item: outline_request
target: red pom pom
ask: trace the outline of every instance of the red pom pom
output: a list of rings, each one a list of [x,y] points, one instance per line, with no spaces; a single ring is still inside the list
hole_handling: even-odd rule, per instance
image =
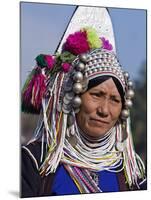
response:
[[[75,55],[78,55],[86,52],[90,50],[89,43],[88,45],[87,39],[87,35],[85,31],[84,32],[80,31],[78,32],[73,33],[75,34],[70,34],[67,39],[64,45],[64,46],[63,50],[68,51]]]

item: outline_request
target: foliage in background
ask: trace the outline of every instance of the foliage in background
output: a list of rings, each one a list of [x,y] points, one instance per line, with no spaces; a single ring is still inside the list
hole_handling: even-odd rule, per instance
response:
[[[132,109],[131,115],[131,119],[132,129],[135,147],[136,151],[141,157],[145,163],[146,165],[147,159],[147,84],[146,67],[146,63],[143,63],[140,69],[139,76],[135,81],[135,95],[134,102],[133,100],[134,105]]]

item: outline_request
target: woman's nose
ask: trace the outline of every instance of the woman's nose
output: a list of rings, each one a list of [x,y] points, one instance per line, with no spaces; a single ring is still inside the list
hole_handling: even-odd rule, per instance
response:
[[[109,109],[108,100],[107,99],[105,100],[98,105],[97,110],[98,115],[102,117],[107,117],[109,114]]]

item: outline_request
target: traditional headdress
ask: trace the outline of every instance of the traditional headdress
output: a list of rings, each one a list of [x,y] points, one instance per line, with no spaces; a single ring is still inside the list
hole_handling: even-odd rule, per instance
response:
[[[79,7],[76,12],[63,38],[56,54],[54,56],[41,54],[36,57],[36,65],[29,76],[22,91],[22,111],[27,112],[40,114],[40,119],[33,138],[30,142],[41,139],[42,141],[41,166],[39,170],[43,176],[55,171],[60,161],[64,163],[94,170],[114,170],[122,160],[127,180],[130,186],[137,183],[137,178],[144,178],[144,166],[141,160],[135,152],[133,145],[130,127],[130,123],[129,110],[132,105],[131,99],[134,97],[133,84],[129,77],[128,72],[124,72],[116,56],[115,51],[114,39],[111,21],[105,8],[83,7]],[[124,106],[121,115],[121,119],[117,126],[112,128],[105,136],[103,144],[98,151],[94,149],[94,153],[89,153],[89,148],[84,145],[83,141],[89,142],[76,125],[75,114],[79,111],[81,103],[80,94],[84,93],[87,89],[89,81],[93,79],[104,75],[108,75],[116,78],[122,86],[124,93]],[[43,156],[43,149],[45,148],[47,153],[45,159]]]

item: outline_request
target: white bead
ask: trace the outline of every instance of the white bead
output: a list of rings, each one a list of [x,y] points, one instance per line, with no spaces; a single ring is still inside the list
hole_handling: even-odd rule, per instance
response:
[[[88,75],[91,75],[92,73],[92,71],[90,69],[88,72]]]
[[[97,72],[97,69],[96,68],[92,71]]]
[[[97,64],[97,60],[93,60],[93,62],[92,60],[93,64]]]
[[[92,65],[92,61],[90,61],[89,63],[88,61],[88,65]]]
[[[107,54],[102,55],[104,56],[105,59],[107,56]]]
[[[98,59],[97,55],[94,55],[94,59]]]

